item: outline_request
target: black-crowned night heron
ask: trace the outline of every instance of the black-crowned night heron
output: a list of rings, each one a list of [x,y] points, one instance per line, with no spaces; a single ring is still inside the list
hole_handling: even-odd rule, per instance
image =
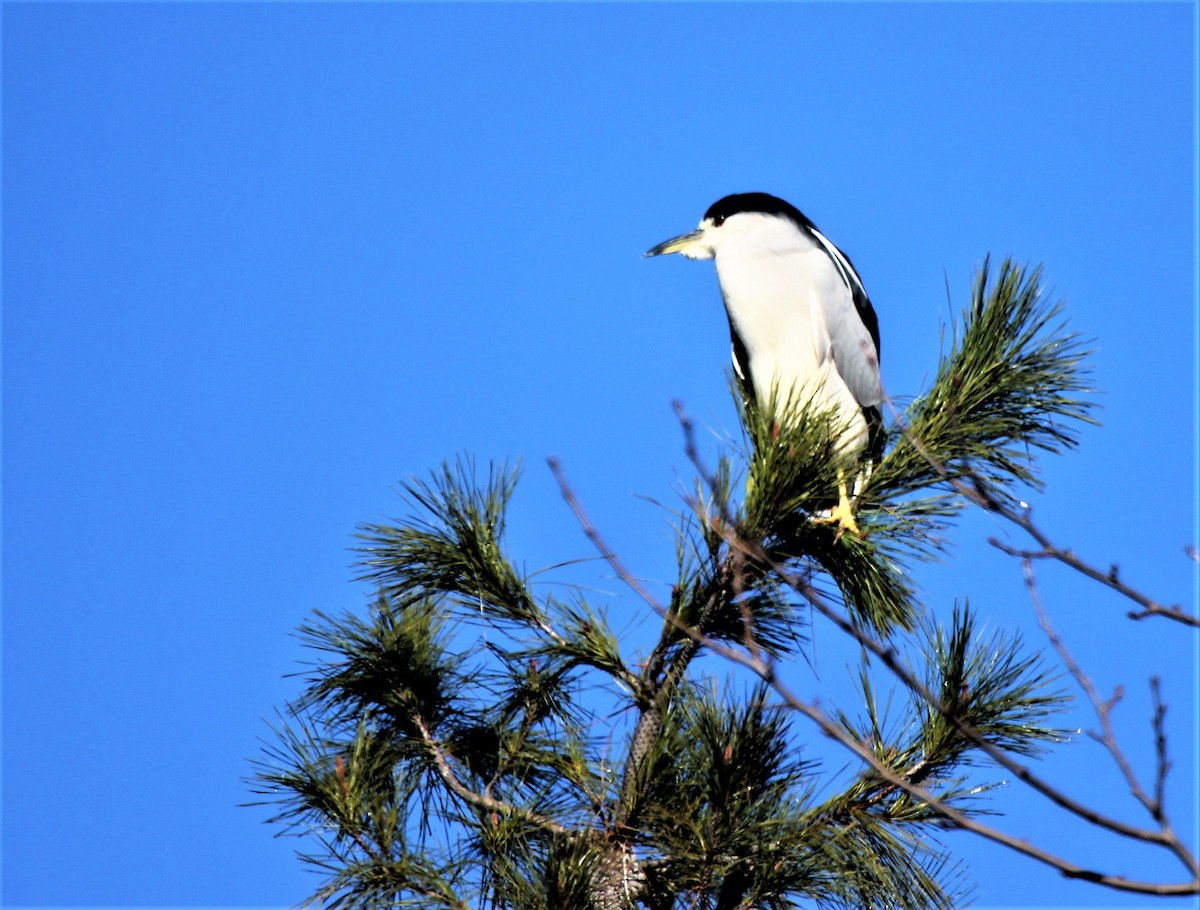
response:
[[[713,259],[731,330],[733,365],[747,396],[761,407],[773,404],[775,423],[785,422],[791,412],[807,407],[817,412],[830,412],[843,428],[835,444],[840,455],[878,460],[883,444],[878,320],[861,281],[848,257],[822,235],[807,217],[786,201],[761,192],[726,196],[708,208],[697,229],[653,247],[645,257],[677,252],[690,259]],[[857,531],[843,473],[839,473],[839,504],[830,517],[844,529]]]

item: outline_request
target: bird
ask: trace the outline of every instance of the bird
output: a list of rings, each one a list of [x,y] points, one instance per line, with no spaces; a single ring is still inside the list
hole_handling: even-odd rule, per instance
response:
[[[839,432],[834,442],[836,454],[848,459],[857,457],[867,468],[882,455],[883,442],[879,320],[860,278],[850,260],[796,206],[765,192],[729,194],[708,207],[697,229],[660,243],[644,253],[644,258],[677,253],[689,259],[713,259],[730,329],[733,367],[747,398],[759,407],[772,407],[774,426],[805,409],[831,413]],[[843,469],[838,472],[839,504],[823,519],[837,523],[840,531],[859,533]]]

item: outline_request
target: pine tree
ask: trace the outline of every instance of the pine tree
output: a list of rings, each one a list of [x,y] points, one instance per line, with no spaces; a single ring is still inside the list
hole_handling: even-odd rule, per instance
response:
[[[1035,457],[1069,448],[1090,412],[1083,347],[1042,292],[1040,271],[1005,262],[994,272],[985,261],[929,390],[891,420],[886,454],[857,486],[857,535],[811,519],[828,506],[839,468],[830,416],[808,412],[780,426],[742,402],[745,443],[706,468],[691,448],[697,479],[677,527],[678,574],[667,602],[658,604],[582,518],[601,552],[661,616],[661,633],[648,654],[627,654],[606,613],[584,590],[550,594],[519,569],[505,547],[505,517],[518,472],[495,465],[483,477],[464,459],[405,487],[411,514],[398,523],[366,525],[360,536],[361,570],[375,592],[368,616],[319,614],[299,632],[319,655],[300,698],[286,706],[256,769],[255,788],[277,811],[272,821],[305,839],[304,859],[325,876],[311,901],[330,907],[404,906],[546,910],[792,907],[949,908],[961,894],[961,872],[929,836],[982,809],[987,785],[969,781],[966,769],[1005,755],[1032,756],[1060,737],[1052,722],[1065,697],[1039,656],[1013,635],[981,634],[968,604],[939,624],[921,602],[910,572],[939,553],[955,516],[969,501],[1013,505],[1022,489],[1038,485]],[[886,662],[912,684],[905,705],[887,709],[864,668],[859,704],[837,708],[827,731],[856,746],[862,771],[832,789],[819,764],[803,758],[796,702],[786,700],[776,669],[806,657],[805,616],[814,609],[862,646],[865,661]],[[700,675],[694,660],[705,649],[722,655],[744,685]],[[623,737],[612,739],[613,717],[629,719]]]

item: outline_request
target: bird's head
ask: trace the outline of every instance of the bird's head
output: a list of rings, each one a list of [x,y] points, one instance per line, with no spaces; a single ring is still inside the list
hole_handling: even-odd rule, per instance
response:
[[[766,250],[778,251],[794,245],[813,227],[812,222],[792,205],[783,200],[765,193],[745,193],[726,196],[709,207],[696,230],[678,236],[657,245],[646,252],[644,258],[677,252],[689,259],[712,259],[723,246],[752,244]]]

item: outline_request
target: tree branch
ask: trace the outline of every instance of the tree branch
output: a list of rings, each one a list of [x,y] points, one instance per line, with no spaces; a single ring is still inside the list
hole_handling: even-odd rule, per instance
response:
[[[734,521],[724,521],[720,530],[730,548],[767,566],[843,632],[880,659],[895,677],[945,718],[958,733],[1043,797],[1084,821],[1124,837],[1166,848],[1176,855],[1192,875],[1192,881],[1175,884],[1133,881],[1082,867],[969,817],[919,786],[929,771],[919,762],[910,769],[911,774],[899,774],[878,759],[869,747],[857,741],[816,707],[799,701],[778,679],[772,665],[751,648],[748,655],[691,631],[707,648],[755,673],[772,687],[787,704],[818,724],[825,734],[834,738],[870,764],[873,770],[960,827],[1047,864],[1067,876],[1134,893],[1165,895],[1200,893],[1200,871],[1195,858],[1169,826],[1160,798],[1154,817],[1160,828],[1156,831],[1129,825],[1080,803],[1036,775],[949,711],[939,697],[903,667],[895,648],[874,638],[850,619],[840,614],[812,585],[767,554],[759,542],[743,540],[733,533]],[[965,497],[1023,527],[1036,529],[1026,517],[1017,515],[984,493],[982,485],[974,489],[931,462]],[[712,484],[714,480],[699,462],[691,424],[678,409],[687,441],[687,452],[695,468]],[[1167,769],[1165,737],[1159,737],[1158,784],[1160,788]],[[1161,712],[1156,712],[1156,730],[1161,730]],[[1135,792],[1147,804],[1140,787]],[[1034,537],[1045,547],[1048,541]],[[1130,769],[1127,779],[1135,780]]]
[[[474,807],[497,815],[521,817],[538,827],[555,834],[573,836],[572,830],[560,824],[531,811],[508,803],[470,789],[456,775],[439,743],[435,740],[421,717],[414,712],[410,718],[434,760],[436,769],[443,782],[453,794]]]
[[[1172,764],[1168,757],[1164,720],[1166,709],[1161,700],[1161,685],[1157,676],[1150,679],[1155,708],[1152,722],[1155,738],[1156,766],[1154,796],[1149,796],[1138,779],[1136,773],[1117,741],[1110,715],[1123,694],[1119,688],[1109,700],[1102,700],[1093,683],[1074,658],[1053,626],[1041,600],[1031,560],[1024,559],[1022,565],[1027,588],[1041,627],[1065,666],[1089,699],[1101,727],[1101,734],[1089,734],[1109,752],[1123,777],[1130,793],[1160,826],[1164,837],[1161,843],[1171,849],[1199,880],[1200,862],[1176,837],[1166,814],[1164,793],[1166,777]]]

